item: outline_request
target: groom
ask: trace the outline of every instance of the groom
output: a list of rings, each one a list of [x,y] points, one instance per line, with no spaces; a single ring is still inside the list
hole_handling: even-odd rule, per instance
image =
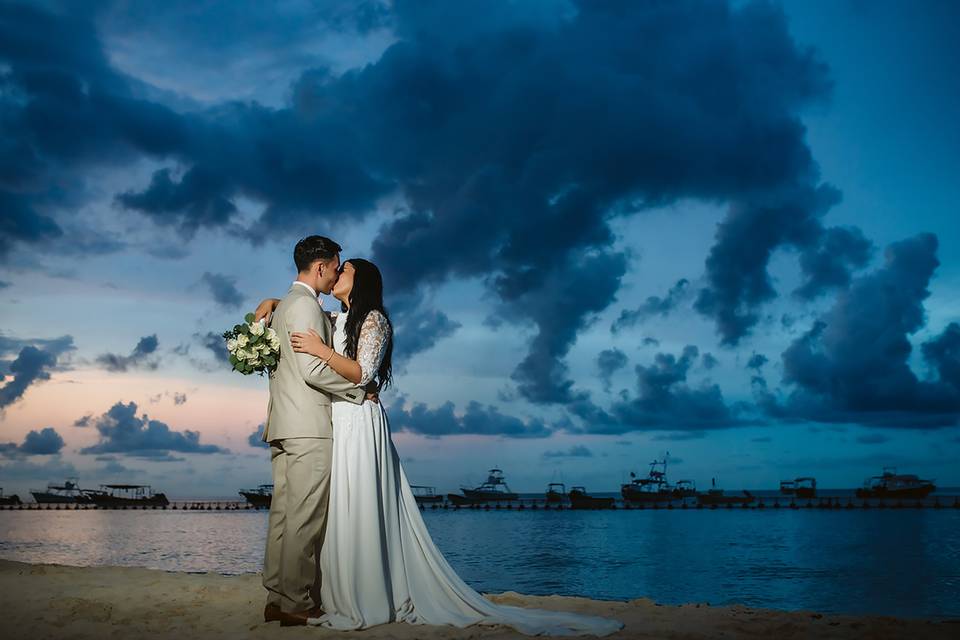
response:
[[[359,404],[364,401],[365,391],[342,377],[317,357],[292,351],[289,335],[296,331],[316,330],[327,344],[331,344],[331,323],[318,302],[318,293],[329,294],[338,278],[340,245],[321,236],[310,236],[297,243],[293,254],[299,276],[275,309],[271,323],[280,340],[280,358],[276,371],[270,376],[270,397],[262,440],[270,444],[274,491],[270,509],[262,583],[268,592],[264,621],[280,620],[282,626],[305,625],[308,617],[318,617],[324,613],[319,606],[319,551],[326,529],[332,447],[331,399],[335,396]]]

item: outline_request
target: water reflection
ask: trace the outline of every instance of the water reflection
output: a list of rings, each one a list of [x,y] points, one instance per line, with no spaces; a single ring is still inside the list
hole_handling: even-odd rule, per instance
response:
[[[706,602],[714,604],[737,603],[773,608],[915,616],[960,616],[960,510],[897,511],[766,510],[570,512],[542,511],[426,511],[423,515],[437,544],[457,571],[475,588],[489,593],[510,590],[534,594],[571,594],[603,599],[650,597],[663,603]],[[89,511],[0,511],[0,556],[17,560],[78,565],[123,565],[196,572],[253,573],[261,569],[266,512]]]

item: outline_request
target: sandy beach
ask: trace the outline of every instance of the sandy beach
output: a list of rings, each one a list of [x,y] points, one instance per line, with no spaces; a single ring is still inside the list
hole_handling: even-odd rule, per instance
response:
[[[341,634],[317,628],[281,628],[278,623],[262,622],[263,591],[258,575],[191,574],[125,567],[78,567],[32,564],[0,560],[0,637],[14,639],[70,638],[78,640],[108,638],[310,638]],[[561,609],[614,617],[626,623],[625,629],[611,637],[680,639],[711,638],[955,638],[960,631],[960,621],[903,619],[820,614],[815,612],[785,612],[737,606],[716,607],[695,603],[676,606],[659,605],[648,599],[615,602],[556,596],[539,597],[509,592],[487,595],[492,601],[520,606]],[[392,624],[348,635],[369,638],[524,638],[522,634],[505,627],[474,626],[466,629]]]

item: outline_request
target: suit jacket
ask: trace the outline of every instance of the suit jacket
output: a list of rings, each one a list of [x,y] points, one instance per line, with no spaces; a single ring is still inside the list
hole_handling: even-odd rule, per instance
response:
[[[268,442],[272,440],[307,437],[318,438],[332,438],[332,397],[338,397],[360,405],[365,397],[365,391],[340,375],[318,358],[309,354],[294,352],[290,344],[290,333],[305,332],[311,328],[317,331],[326,343],[332,345],[332,327],[329,319],[322,310],[316,298],[305,286],[293,285],[275,309],[271,323],[280,341],[280,357],[277,368],[270,376],[270,397],[262,440]]]

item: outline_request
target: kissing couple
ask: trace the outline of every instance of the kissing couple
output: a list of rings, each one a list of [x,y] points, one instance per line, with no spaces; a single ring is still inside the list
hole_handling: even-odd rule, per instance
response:
[[[297,242],[293,256],[298,275],[284,298],[264,300],[255,311],[255,320],[266,319],[280,338],[280,360],[270,379],[270,401],[262,439],[270,445],[274,491],[270,509],[263,574],[267,597],[263,618],[286,625],[312,625],[341,630],[357,630],[391,622],[467,627],[471,625],[507,625],[526,635],[608,635],[624,627],[620,621],[595,616],[495,604],[463,582],[432,541],[392,441],[388,417],[378,395],[391,381],[392,325],[384,305],[382,276],[375,264],[359,258],[340,262],[340,245],[326,237],[310,236]],[[331,294],[341,302],[341,314],[326,314],[318,299],[319,293]]]

